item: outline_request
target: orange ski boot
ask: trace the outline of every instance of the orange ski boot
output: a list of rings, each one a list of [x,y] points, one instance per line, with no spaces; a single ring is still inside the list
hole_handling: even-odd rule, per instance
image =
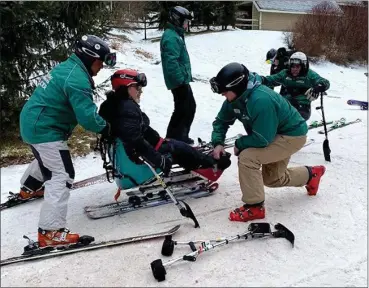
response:
[[[74,244],[78,243],[80,238],[79,234],[71,233],[67,228],[63,228],[58,230],[44,230],[40,228],[38,230],[38,237],[39,247],[42,248],[48,246],[60,246]]]

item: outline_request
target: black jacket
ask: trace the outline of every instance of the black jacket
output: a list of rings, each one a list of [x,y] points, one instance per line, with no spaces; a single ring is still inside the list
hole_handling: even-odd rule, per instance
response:
[[[282,47],[277,50],[276,58],[279,62],[278,65],[272,64],[271,66],[270,75],[276,74],[285,69],[288,69],[290,56],[295,52],[294,50],[290,50],[288,51],[283,47]]]
[[[154,149],[154,148],[160,139],[159,133],[150,127],[150,121],[146,114],[142,112],[139,105],[131,99],[127,97],[119,97],[111,90],[107,95],[107,99],[101,104],[99,113],[104,119],[110,123],[111,127],[111,132],[114,137],[118,137],[122,142],[128,156],[134,161],[136,161],[138,156],[141,156],[151,164],[157,168],[162,165],[162,155]]]

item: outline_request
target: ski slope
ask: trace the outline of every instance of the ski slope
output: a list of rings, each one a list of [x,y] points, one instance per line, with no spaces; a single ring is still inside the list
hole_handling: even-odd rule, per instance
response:
[[[76,286],[84,287],[93,286],[123,286],[196,287],[255,286],[259,287],[292,286],[296,287],[319,286],[367,286],[367,112],[346,104],[347,99],[367,100],[367,67],[355,66],[346,68],[325,62],[309,66],[331,82],[328,95],[340,98],[325,97],[325,112],[327,120],[337,120],[343,116],[349,121],[361,118],[362,122],[329,133],[332,163],[325,162],[322,151],[324,135],[318,134],[319,128],[309,131],[308,137],[315,139],[315,143],[304,148],[292,157],[289,165],[326,165],[327,169],[316,197],[308,197],[304,188],[266,188],[266,219],[258,222],[282,223],[295,234],[296,239],[294,248],[284,239],[266,239],[235,242],[199,256],[196,262],[179,262],[167,268],[166,281],[158,283],[151,274],[150,263],[157,258],[170,259],[160,255],[162,240],[156,240],[27,263],[6,266],[1,268],[1,286]],[[116,188],[114,183],[104,183],[70,192],[68,226],[74,232],[95,236],[96,242],[155,232],[180,224],[181,228],[174,236],[173,240],[186,241],[238,234],[246,230],[249,223],[229,222],[228,217],[230,210],[242,205],[238,180],[237,159],[232,155],[232,166],[221,176],[219,189],[211,197],[187,201],[200,222],[201,229],[194,229],[191,221],[181,216],[177,208],[171,204],[118,216],[97,220],[88,219],[83,212],[83,206],[112,201]],[[265,54],[270,48],[283,46],[282,33],[265,31],[244,31],[235,30],[186,37],[186,41],[191,60],[193,75],[197,80],[191,84],[197,103],[197,111],[190,136],[209,140],[213,121],[224,99],[221,95],[213,94],[207,81],[229,62],[237,61],[246,65],[250,71],[254,71],[262,75],[268,75],[270,66],[265,63]],[[173,108],[172,93],[166,89],[160,64],[155,64],[160,58],[159,42],[142,41],[143,34],[133,32],[127,35],[133,42],[121,44],[116,69],[135,68],[147,74],[148,86],[144,89],[141,106],[151,119],[152,126],[164,136]],[[20,255],[27,243],[21,236],[26,235],[36,239],[38,219],[42,200],[5,210],[1,214],[1,259]],[[88,156],[75,158],[76,181],[102,173],[102,161],[97,154],[92,153]],[[19,180],[27,165],[18,165],[1,169],[1,202],[5,202],[8,191],[19,191]],[[109,77],[115,70],[103,69],[95,80],[97,85]],[[241,124],[237,123],[229,131],[228,136],[245,133]],[[175,247],[173,258],[190,252],[189,247]],[[152,53],[152,58],[148,59],[136,53],[136,48]],[[321,119],[320,111],[313,109],[310,121]],[[319,106],[316,100],[312,107]]]

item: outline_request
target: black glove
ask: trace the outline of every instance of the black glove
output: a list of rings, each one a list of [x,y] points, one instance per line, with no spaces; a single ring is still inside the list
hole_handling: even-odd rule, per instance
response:
[[[266,78],[263,76],[261,76],[262,81],[261,84],[267,83],[266,82]]]
[[[321,84],[318,84],[313,87],[314,93],[318,94],[324,92],[326,89],[325,85]]]
[[[100,131],[101,136],[102,134],[102,139],[107,140],[109,142],[113,140],[113,137],[111,133],[111,126],[109,122],[106,122],[106,126]]]
[[[163,154],[161,163],[160,168],[163,172],[164,176],[168,176],[171,170],[173,162],[171,158],[168,156],[164,156]]]

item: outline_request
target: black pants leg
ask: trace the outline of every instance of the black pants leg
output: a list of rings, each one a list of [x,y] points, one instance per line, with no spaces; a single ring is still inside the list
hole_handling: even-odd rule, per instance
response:
[[[192,92],[192,90],[189,84],[178,87],[172,90],[174,101],[174,111],[172,115],[171,119],[168,125],[166,138],[170,138],[175,139],[182,141],[186,141],[187,140],[191,125],[193,121],[196,109],[196,104]]]
[[[192,170],[197,169],[200,167],[204,168],[213,167],[217,161],[211,156],[203,153],[192,147],[184,142],[171,139],[171,140],[164,142],[161,146],[158,151],[163,154],[169,153],[173,157],[173,162],[188,170]]]
[[[309,120],[309,119],[311,115],[311,107],[310,105],[291,103],[293,107],[295,107],[300,114],[305,120],[305,121]]]

